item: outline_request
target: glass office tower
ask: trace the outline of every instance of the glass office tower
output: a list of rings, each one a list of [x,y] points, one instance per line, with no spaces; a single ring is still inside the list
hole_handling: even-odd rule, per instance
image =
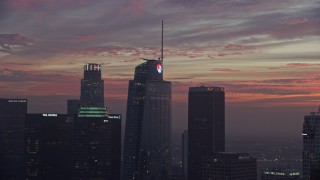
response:
[[[85,65],[84,66],[84,77],[81,81],[81,94],[80,98],[81,106],[84,107],[90,107],[88,106],[95,107],[104,107],[104,82],[101,78],[101,65],[99,64],[90,63]]]
[[[225,97],[224,88],[218,87],[207,87],[202,86],[198,87],[189,87],[188,112],[188,179],[199,179],[201,171],[201,158],[214,152],[225,152]]]
[[[306,180],[310,180],[312,175],[311,173],[316,164],[320,162],[320,112],[315,112],[317,113],[311,113],[310,115],[306,115],[304,118],[303,129],[302,136],[303,134],[303,154],[302,152],[303,160],[303,179]]]
[[[147,61],[137,66],[135,69],[134,79],[129,81],[128,97],[127,104],[126,124],[124,146],[122,173],[122,179],[126,180],[139,179],[143,180],[148,179],[160,180],[171,179],[171,151],[170,147],[171,131],[171,82],[165,81],[163,79],[162,60],[147,60]]]
[[[0,98],[0,179],[23,179],[23,168],[24,134],[23,135],[25,115],[27,112],[27,99],[6,99]]]
[[[91,63],[84,66],[84,77],[81,81],[81,87],[80,108],[78,114],[75,115],[73,125],[73,179],[109,179],[116,180],[120,179],[121,145],[121,114],[109,114],[106,107],[104,107],[104,82],[101,78],[101,65]]]
[[[79,114],[75,117],[73,129],[73,146],[74,168],[74,174],[73,179],[106,179],[119,180],[120,178],[121,147],[121,114],[107,114],[105,108],[101,107],[81,107]]]
[[[67,114],[46,114],[27,114],[25,122],[25,142],[24,140],[25,148],[24,156],[25,166],[25,179],[29,180],[38,179],[55,180],[57,179],[66,180],[71,178],[71,171],[72,163],[71,155],[72,145],[71,141],[72,133],[72,129],[71,124],[67,122]]]

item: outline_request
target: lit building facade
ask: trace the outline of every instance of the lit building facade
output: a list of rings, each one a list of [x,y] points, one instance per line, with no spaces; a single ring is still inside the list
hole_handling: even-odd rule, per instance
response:
[[[303,159],[303,179],[306,180],[310,180],[311,176],[312,168],[314,167],[313,165],[319,162],[320,162],[320,113],[318,112],[316,113],[310,113],[312,114],[304,116],[303,130],[302,134],[303,138],[303,151],[302,155]]]
[[[72,151],[71,137],[72,133],[71,124],[67,122],[67,114],[27,114],[25,122],[25,151],[24,155],[25,163],[25,180],[44,179],[52,180],[61,179],[71,179],[71,149]]]
[[[104,82],[101,78],[101,72],[102,68],[100,64],[89,63],[89,64],[84,65],[84,77],[81,81],[81,90],[80,103],[82,107],[104,107]]]
[[[104,82],[101,78],[101,65],[97,64],[88,64],[84,66],[84,77],[81,82],[81,87],[80,108],[78,114],[75,115],[73,123],[73,179],[107,179],[118,180],[120,179],[121,157],[121,114],[109,114],[104,106],[104,94],[103,92]]]
[[[188,179],[192,179],[191,180],[199,178],[201,174],[201,161],[202,157],[207,155],[213,152],[225,152],[225,97],[224,88],[218,87],[207,87],[201,86],[199,87],[189,87],[188,112]]]
[[[107,114],[106,108],[102,107],[81,107],[79,113],[75,119],[73,125],[73,146],[74,168],[73,179],[113,179],[115,180],[120,179],[121,145],[121,114]]]
[[[298,180],[300,178],[300,174],[297,170],[291,169],[287,169],[273,168],[275,169],[268,170],[268,169],[261,172],[261,180]]]
[[[25,115],[27,112],[27,99],[4,99],[0,98],[0,179],[22,179],[24,170],[23,165],[24,138],[23,129],[24,131],[24,125]]]
[[[257,180],[257,162],[256,158],[251,157],[246,153],[235,153],[231,154],[227,153],[214,153],[208,156],[202,157],[201,162],[202,162],[201,167],[201,175],[196,179],[207,180]]]
[[[163,79],[162,61],[158,60],[147,60],[147,61],[137,66],[135,70],[134,80],[130,80],[129,84],[127,105],[126,124],[124,144],[124,150],[122,172],[122,179],[127,180],[138,179],[142,180],[146,179],[163,180],[171,179],[171,94],[171,82],[165,81]]]

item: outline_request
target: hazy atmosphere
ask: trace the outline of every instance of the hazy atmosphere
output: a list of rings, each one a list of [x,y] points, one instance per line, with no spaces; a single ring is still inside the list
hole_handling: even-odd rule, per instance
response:
[[[172,82],[172,109],[172,130],[179,133],[187,128],[187,115],[188,87],[203,85],[224,87],[226,94],[226,134],[230,135],[296,137],[301,136],[303,116],[318,109],[320,102],[320,4],[318,0],[176,0],[10,0],[0,0],[0,98],[27,98],[29,102],[28,112],[53,112],[66,113],[66,100],[80,98],[80,81],[83,75],[83,65],[87,63],[102,63],[102,74],[105,84],[105,101],[109,111],[125,115],[128,83],[133,77],[135,66],[143,62],[140,58],[160,58],[161,33],[161,20],[164,20],[164,79]]]

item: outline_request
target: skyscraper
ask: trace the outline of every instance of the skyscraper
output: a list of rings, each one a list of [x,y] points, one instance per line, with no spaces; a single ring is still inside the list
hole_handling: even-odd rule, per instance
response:
[[[24,136],[23,134],[25,115],[27,112],[27,99],[4,99],[0,98],[0,179],[23,179],[23,164]]]
[[[163,80],[162,61],[158,60],[147,60],[147,61],[137,66],[135,70],[134,80],[130,80],[129,84],[127,106],[126,124],[124,146],[124,150],[122,174],[122,179],[128,180],[137,179],[153,179],[157,180],[164,179],[171,179],[171,162],[170,164],[171,158],[170,142],[171,136],[171,83]]]
[[[116,180],[120,179],[121,146],[121,114],[108,114],[107,109],[104,105],[104,86],[103,81],[101,78],[101,65],[97,64],[88,64],[84,66],[84,78],[81,82],[81,92],[79,113],[75,116],[73,124],[73,179],[109,179]]]
[[[126,120],[122,174],[122,180],[128,180],[138,179],[141,180],[151,179],[158,180],[171,180],[171,82],[165,81],[163,79],[163,21],[162,23],[162,35],[161,58],[158,60],[143,59],[147,61],[135,67],[134,79],[129,81]]]
[[[112,179],[116,180],[120,179],[121,146],[121,115],[117,114],[107,114],[106,109],[102,107],[81,107],[81,109],[74,121],[73,136],[73,146],[74,168],[74,174],[73,179]]]
[[[104,82],[101,78],[101,65],[99,64],[90,63],[85,65],[84,66],[84,77],[81,81],[81,91],[80,102],[82,107],[104,107]]]
[[[192,180],[200,178],[201,173],[201,158],[213,152],[224,152],[225,148],[225,99],[224,88],[218,87],[207,87],[202,86],[198,87],[189,87],[188,112],[188,140],[189,138],[188,147],[188,179]]]
[[[317,164],[320,160],[320,113],[319,111],[315,113],[310,113],[310,115],[306,115],[304,118],[303,129],[302,136],[303,134],[303,151],[302,155],[303,159],[303,179],[306,180],[310,180],[311,176],[312,169],[316,163]]]
[[[71,178],[71,169],[72,165],[71,160],[71,152],[72,148],[71,144],[72,130],[71,124],[67,122],[67,114],[46,114],[27,114],[25,124],[25,151],[24,155],[25,163],[25,179],[33,180],[34,179],[50,179],[54,180],[59,179],[66,180]]]

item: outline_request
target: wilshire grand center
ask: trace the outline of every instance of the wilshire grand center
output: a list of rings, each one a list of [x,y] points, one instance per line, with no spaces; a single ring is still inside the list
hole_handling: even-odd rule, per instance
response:
[[[135,67],[134,79],[129,81],[127,105],[126,122],[123,159],[121,179],[126,180],[171,180],[171,93],[171,82],[165,81],[163,79],[163,22],[162,25],[162,35],[161,58],[157,60],[149,59],[143,59],[147,61]]]
[[[124,151],[122,171],[122,180],[128,180],[136,179],[145,180],[145,179],[162,180],[171,179],[171,152],[170,148],[171,128],[171,82],[165,81],[163,79],[162,60],[147,60],[147,61],[137,66],[135,70],[134,80],[129,80],[128,98],[127,103],[126,124],[124,146]]]

